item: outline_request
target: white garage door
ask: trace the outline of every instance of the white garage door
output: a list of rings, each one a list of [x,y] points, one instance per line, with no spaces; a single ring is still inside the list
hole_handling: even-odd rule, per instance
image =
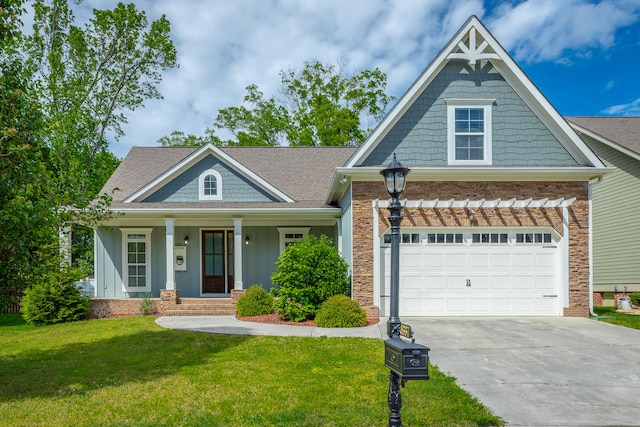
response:
[[[409,234],[403,233],[403,242],[400,246],[400,268],[399,311],[400,316],[558,316],[558,275],[557,246],[550,233],[437,233]],[[384,249],[385,286],[381,293],[381,307],[383,314],[388,316],[390,289],[390,247]]]

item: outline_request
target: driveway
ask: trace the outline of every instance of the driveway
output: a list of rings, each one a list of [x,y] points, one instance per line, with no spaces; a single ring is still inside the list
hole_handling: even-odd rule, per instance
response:
[[[517,426],[640,426],[640,331],[582,318],[403,318],[402,322],[412,326],[417,342],[431,348],[430,361],[457,379],[457,383],[508,423]]]

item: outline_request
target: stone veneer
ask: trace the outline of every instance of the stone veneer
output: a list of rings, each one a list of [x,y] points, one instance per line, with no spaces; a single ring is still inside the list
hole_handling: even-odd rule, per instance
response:
[[[564,309],[564,316],[589,316],[588,187],[587,182],[409,182],[401,199],[416,200],[448,199],[462,200],[529,199],[552,199],[576,197],[576,201],[569,207],[569,307]],[[501,209],[493,208],[473,209],[475,219],[470,221],[471,209],[453,208],[447,209],[419,208],[403,209],[402,227],[525,227],[550,226],[563,236],[562,208],[505,208]],[[381,182],[353,182],[352,195],[353,221],[353,296],[370,315],[377,314],[377,308],[373,304],[373,279],[374,273],[373,250],[373,216],[372,199],[388,200],[389,196]],[[389,212],[382,208],[378,214],[378,235],[384,233],[390,225],[387,218]]]

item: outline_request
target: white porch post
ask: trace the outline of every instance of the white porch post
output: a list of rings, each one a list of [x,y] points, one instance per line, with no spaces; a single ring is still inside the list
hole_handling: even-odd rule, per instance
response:
[[[569,299],[570,279],[569,264],[569,220],[568,205],[564,203],[562,210],[563,236],[561,240],[561,276],[562,284],[561,288],[563,293],[562,298],[562,307],[569,307],[570,302]],[[560,315],[563,315],[562,309],[560,309]]]
[[[165,219],[166,233],[166,290],[175,290],[175,285],[174,260],[174,220],[171,218]]]
[[[242,250],[243,246],[242,233],[242,218],[234,218],[234,279],[235,277],[234,286],[234,290],[243,290],[242,265]]]

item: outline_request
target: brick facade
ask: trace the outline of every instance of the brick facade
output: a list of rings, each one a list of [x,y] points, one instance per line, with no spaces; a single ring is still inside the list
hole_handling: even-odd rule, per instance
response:
[[[453,199],[457,200],[500,199],[552,199],[576,197],[576,201],[569,207],[569,307],[564,309],[564,316],[589,316],[588,187],[587,182],[409,182],[402,197],[411,200]],[[464,209],[460,208],[440,209],[403,209],[402,227],[530,227],[547,226],[552,227],[563,236],[562,208],[503,208]],[[374,262],[373,249],[373,216],[372,199],[385,200],[389,198],[381,182],[353,182],[352,195],[353,219],[353,297],[370,313],[375,312],[373,297]],[[378,236],[390,226],[385,208],[378,213]]]

